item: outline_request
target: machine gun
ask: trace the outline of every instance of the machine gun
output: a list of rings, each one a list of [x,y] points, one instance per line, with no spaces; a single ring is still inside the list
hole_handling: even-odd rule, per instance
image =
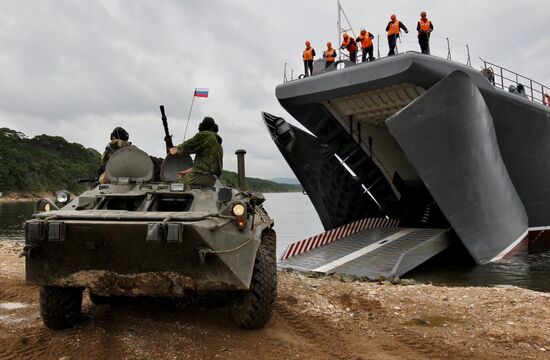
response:
[[[164,105],[160,105],[160,110],[162,117],[162,119],[164,130],[165,135],[164,139],[166,146],[166,153],[169,154],[169,152],[170,148],[174,147],[172,140],[172,135],[170,135],[168,128],[167,118],[165,114]]]

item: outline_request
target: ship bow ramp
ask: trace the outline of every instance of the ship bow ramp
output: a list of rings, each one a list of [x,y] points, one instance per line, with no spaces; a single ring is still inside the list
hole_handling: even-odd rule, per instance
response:
[[[477,263],[485,263],[502,257],[527,235],[528,219],[524,206],[511,180],[500,153],[492,117],[481,93],[468,75],[461,71],[455,71],[430,88],[426,93],[385,121],[391,133],[396,139],[460,239]]]
[[[307,131],[298,128],[275,116],[264,113],[264,121],[274,141],[301,183],[314,206],[327,233],[364,220],[370,222],[380,219],[396,220],[398,229],[453,229],[441,236],[459,239],[478,264],[496,260],[508,253],[527,237],[529,230],[547,230],[550,207],[550,162],[547,155],[550,150],[550,111],[547,107],[495,87],[475,69],[438,58],[411,52],[282,84],[275,90],[279,102]],[[331,254],[337,251],[342,258],[350,252],[361,255],[372,244],[385,241],[367,233],[355,236],[353,241],[346,241],[350,234],[343,236],[338,249],[324,242],[326,233],[312,240],[306,239],[292,245],[285,254],[305,259],[294,268],[326,269],[322,261],[338,262]],[[421,258],[427,258],[444,248],[449,240],[433,242],[440,244]],[[308,264],[303,249],[312,255],[324,253],[316,263]],[[417,233],[420,239],[434,239],[429,231]],[[325,249],[312,251],[321,244]],[[387,254],[394,255],[396,250],[388,250]]]

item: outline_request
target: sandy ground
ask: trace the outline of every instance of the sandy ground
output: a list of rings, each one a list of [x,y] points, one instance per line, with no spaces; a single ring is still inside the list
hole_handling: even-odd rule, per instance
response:
[[[550,359],[550,295],[512,287],[486,288],[451,288],[417,284],[407,286],[354,281],[338,276],[317,278],[286,272],[279,273],[278,302],[272,319],[265,329],[254,331],[240,330],[230,321],[227,307],[214,302],[202,300],[176,303],[138,301],[123,305],[94,305],[85,297],[82,322],[76,328],[55,332],[44,327],[39,317],[38,288],[24,283],[24,261],[16,256],[22,248],[0,240],[0,359],[296,359]]]

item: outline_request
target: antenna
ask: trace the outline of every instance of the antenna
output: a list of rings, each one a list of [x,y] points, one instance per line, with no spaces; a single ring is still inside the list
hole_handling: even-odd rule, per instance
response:
[[[349,21],[341,5],[340,0],[337,0],[338,14],[337,28],[338,32],[338,40],[336,44],[338,44],[338,48],[342,38],[343,33],[347,33],[351,32],[352,35],[355,40],[356,36]],[[347,28],[343,28],[342,25],[342,14],[344,18],[347,25]],[[343,56],[342,52],[339,52],[339,60],[342,60],[342,56]]]

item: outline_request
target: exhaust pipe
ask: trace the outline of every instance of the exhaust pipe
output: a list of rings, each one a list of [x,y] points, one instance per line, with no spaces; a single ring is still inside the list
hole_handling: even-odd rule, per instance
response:
[[[246,185],[245,180],[245,163],[244,159],[246,152],[247,151],[243,149],[239,149],[234,152],[237,156],[238,174],[237,182],[238,181],[237,185],[239,190],[245,190]]]

